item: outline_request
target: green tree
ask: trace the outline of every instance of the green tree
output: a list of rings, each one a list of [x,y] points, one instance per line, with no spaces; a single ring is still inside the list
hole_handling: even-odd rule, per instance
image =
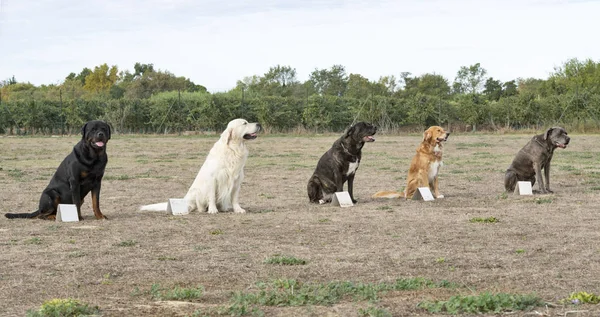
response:
[[[371,95],[373,90],[372,83],[366,78],[359,74],[350,74],[349,77],[345,96],[355,98],[365,98]]]
[[[515,80],[510,80],[512,81],[508,81],[503,84],[503,90],[502,95],[503,97],[507,97],[514,96],[518,94],[518,88],[516,83]]]
[[[453,86],[455,93],[477,94],[481,92],[485,81],[485,77],[487,73],[485,69],[480,66],[480,63],[477,63],[468,67],[462,66],[457,73]]]
[[[489,101],[497,101],[502,97],[503,93],[503,86],[501,81],[493,79],[492,77],[491,77],[486,80],[483,93]]]
[[[117,66],[109,67],[106,63],[95,67],[93,72],[88,75],[85,79],[84,89],[94,92],[98,93],[103,92],[108,92],[110,89],[116,82],[118,78],[118,70]]]
[[[311,90],[320,95],[338,96],[339,97],[343,96],[346,92],[349,79],[344,66],[340,65],[334,65],[329,69],[317,69],[310,74],[307,84],[312,88]]]
[[[296,70],[288,66],[278,65],[274,67],[271,67],[267,73],[260,77],[257,84],[257,88],[263,96],[291,96],[294,90],[299,84],[299,82],[296,77]]]

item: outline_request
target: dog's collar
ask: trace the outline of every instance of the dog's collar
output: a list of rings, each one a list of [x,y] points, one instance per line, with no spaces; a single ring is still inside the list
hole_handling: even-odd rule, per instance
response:
[[[543,149],[544,147],[546,151],[550,153],[552,153],[554,148],[555,147],[545,147],[543,143],[536,137],[534,137],[534,139]]]
[[[348,153],[346,154],[353,156],[357,156],[354,154],[350,153],[348,149],[345,147],[343,142],[340,143],[345,153]]]

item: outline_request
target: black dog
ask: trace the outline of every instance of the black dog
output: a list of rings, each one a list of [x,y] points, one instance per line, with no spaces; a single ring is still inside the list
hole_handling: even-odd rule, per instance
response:
[[[343,191],[343,186],[346,181],[348,182],[348,191],[353,203],[357,203],[353,195],[353,181],[361,159],[361,150],[365,142],[375,142],[373,135],[377,132],[377,127],[365,122],[358,122],[347,130],[342,137],[335,141],[330,149],[321,157],[313,174],[308,183],[307,187],[308,195],[310,202],[323,204],[331,202],[332,196],[335,192]]]
[[[100,211],[99,203],[101,184],[107,162],[106,145],[111,135],[111,130],[107,123],[100,121],[89,121],[82,128],[82,139],[74,146],[72,151],[60,164],[40,198],[38,210],[32,213],[4,214],[8,218],[38,218],[50,220],[56,218],[58,204],[76,204],[79,220],[83,220],[80,209],[84,198],[91,190],[93,209],[96,219],[107,219]]]
[[[565,129],[561,127],[551,127],[544,134],[536,135],[518,152],[505,174],[505,190],[512,193],[515,189],[517,181],[530,181],[533,186],[538,180],[539,189],[541,193],[553,193],[550,189],[550,165],[554,151],[558,147],[565,149],[571,140]],[[543,168],[546,181],[545,184],[541,171]]]

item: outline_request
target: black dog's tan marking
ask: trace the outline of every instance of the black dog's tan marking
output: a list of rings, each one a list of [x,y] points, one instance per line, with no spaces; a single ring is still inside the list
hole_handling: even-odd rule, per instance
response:
[[[347,130],[342,137],[335,141],[330,149],[321,157],[313,174],[309,180],[307,187],[308,195],[310,202],[317,203],[322,203],[331,202],[333,193],[343,191],[343,186],[346,181],[348,182],[348,192],[353,202],[356,203],[353,194],[353,181],[361,159],[361,151],[365,142],[372,142],[376,140],[372,137],[377,132],[377,127],[365,122],[358,122]]]
[[[550,189],[550,165],[554,151],[557,147],[566,148],[570,141],[565,129],[561,127],[551,127],[544,134],[536,135],[518,152],[505,174],[505,190],[512,193],[515,189],[517,181],[530,181],[533,187],[537,180],[539,186],[540,193],[553,193]],[[544,169],[545,183],[540,170]]]
[[[58,204],[73,204],[77,206],[78,217],[82,221],[81,208],[84,197],[91,191],[93,209],[96,219],[107,219],[100,210],[99,204],[101,184],[107,162],[106,145],[111,135],[111,131],[109,125],[101,121],[91,121],[82,126],[82,139],[74,146],[72,151],[60,164],[40,198],[38,210],[32,213],[8,213],[4,215],[8,218],[30,218],[55,219],[57,211]]]

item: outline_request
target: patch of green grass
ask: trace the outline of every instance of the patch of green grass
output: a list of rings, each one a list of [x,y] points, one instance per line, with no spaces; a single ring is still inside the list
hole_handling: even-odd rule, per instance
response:
[[[121,242],[120,242],[116,244],[116,246],[123,247],[131,247],[137,245],[137,241],[133,240],[126,240]]]
[[[500,293],[496,294],[484,293],[483,294],[470,296],[457,295],[452,297],[446,301],[424,301],[418,304],[418,307],[426,310],[431,313],[466,314],[481,314],[492,313],[497,314],[505,312],[528,311],[536,307],[545,305],[542,299],[532,294],[525,295]]]
[[[18,169],[8,169],[7,172],[8,176],[9,176],[17,180],[22,180],[25,175],[25,174],[22,170]]]
[[[520,254],[524,254],[526,251],[523,249],[518,249],[514,251],[516,252],[514,253]]]
[[[38,237],[34,237],[25,241],[25,244],[29,244],[38,245],[42,244],[42,239]]]
[[[84,304],[77,300],[73,299],[53,299],[43,303],[39,310],[36,311],[32,310],[28,310],[26,314],[27,317],[73,317],[93,315],[99,314],[99,308],[96,306],[91,307],[86,304]]]
[[[389,291],[414,290],[429,288],[456,288],[456,284],[447,281],[435,282],[422,278],[410,278],[408,279],[398,279],[393,282],[371,283],[358,283],[347,281],[337,281],[324,284],[318,283],[302,283],[294,279],[279,279],[269,283],[257,283],[258,290],[253,292],[236,292],[232,294],[231,305],[227,310],[239,312],[251,312],[258,306],[310,306],[314,305],[327,306],[338,303],[345,298],[351,297],[355,300],[361,301],[365,300],[374,301],[379,299],[379,294]]]
[[[158,259],[160,261],[177,261],[178,259],[174,257],[168,256],[159,256]]]
[[[254,212],[257,213],[267,213],[274,212],[274,210],[272,209],[262,209]]]
[[[508,198],[508,194],[506,191],[502,193],[497,196],[497,199],[506,199]]]
[[[568,297],[562,300],[561,302],[566,303],[575,304],[599,304],[600,302],[600,296],[593,293],[589,293],[582,291],[578,292],[575,292],[571,293]]]
[[[386,205],[384,206],[380,206],[376,208],[376,210],[389,211],[393,210],[392,209],[392,207]]]
[[[449,171],[449,173],[454,174],[462,174],[467,172],[463,170],[453,169]]]
[[[204,292],[204,286],[198,286],[194,288],[187,288],[176,286],[174,288],[170,289],[161,288],[160,284],[153,284],[151,287],[150,294],[154,300],[171,300],[188,301],[195,300],[201,298]]]
[[[57,231],[59,227],[58,225],[50,225],[47,229],[50,231]]]
[[[274,199],[275,197],[275,196],[268,194],[261,193],[260,195],[259,193],[259,197],[263,197],[267,199]]]
[[[132,178],[133,177],[129,177],[131,176],[124,174],[120,174],[122,175],[105,175],[103,178],[103,180],[128,180]]]
[[[68,254],[69,259],[70,258],[77,258],[86,256],[86,253],[85,253],[81,251],[74,251]]]
[[[590,187],[590,189],[595,191],[600,190],[600,186],[594,186]]]
[[[358,311],[358,316],[361,317],[392,317],[392,314],[388,311],[382,308],[371,306],[368,307],[363,309],[364,308],[359,308]]]
[[[110,273],[106,273],[105,275],[104,273],[101,283],[103,285],[111,285],[113,283],[111,279],[112,275]]]
[[[321,223],[326,223],[330,222],[330,219],[326,218],[325,218],[318,219],[318,222]]]
[[[553,202],[553,199],[551,198],[537,198],[534,200],[536,204],[540,204],[551,203]]]
[[[492,145],[488,143],[482,142],[476,142],[474,143],[458,143],[457,142],[456,147],[469,148],[475,148],[488,147],[492,147]]]
[[[436,263],[440,263],[440,264],[445,262],[445,258],[444,257],[440,257],[436,259]]]
[[[213,235],[221,235],[225,232],[221,229],[214,229],[210,231],[210,234]]]
[[[499,221],[499,219],[495,217],[491,216],[486,218],[479,217],[475,217],[470,219],[469,222],[474,223],[498,223]]]
[[[263,263],[267,264],[286,265],[304,265],[308,262],[306,260],[300,259],[293,256],[277,255],[275,255],[271,257],[266,259]]]
[[[468,176],[465,178],[469,181],[481,181],[482,179],[482,177],[477,175],[473,175],[475,176]]]
[[[570,165],[563,165],[558,167],[560,168],[558,169],[565,171],[573,171],[577,170],[574,166]]]

